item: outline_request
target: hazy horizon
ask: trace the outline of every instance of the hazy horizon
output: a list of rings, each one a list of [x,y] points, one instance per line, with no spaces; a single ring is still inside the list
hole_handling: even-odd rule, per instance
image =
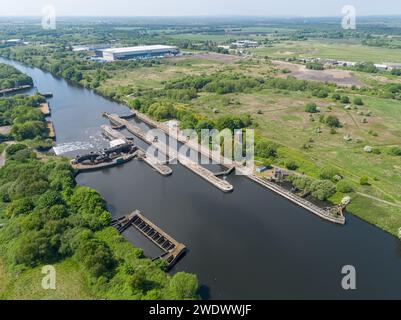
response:
[[[103,0],[56,0],[52,1],[44,0],[31,1],[27,0],[19,0],[15,1],[7,1],[7,5],[2,5],[0,16],[5,17],[36,17],[42,15],[42,9],[48,5],[53,5],[56,10],[56,14],[61,17],[191,17],[267,17],[298,17],[302,18],[325,17],[338,17],[342,15],[342,6],[347,5],[354,5],[359,16],[394,16],[401,15],[401,2],[397,0],[383,0],[379,2],[368,0],[326,0],[323,6],[320,0],[305,0],[301,2],[294,0],[249,0],[245,1],[241,0],[205,0],[201,2],[192,0],[172,0],[168,2],[164,0],[149,0],[145,2],[125,0],[115,0],[111,2]]]

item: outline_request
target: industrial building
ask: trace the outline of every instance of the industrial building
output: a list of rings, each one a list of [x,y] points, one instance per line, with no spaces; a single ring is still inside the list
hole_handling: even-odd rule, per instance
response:
[[[149,45],[147,46],[124,47],[122,48],[113,48],[102,50],[102,58],[107,61],[123,60],[136,59],[144,59],[156,57],[174,56],[178,54],[179,52],[178,48],[173,46],[159,45]]]

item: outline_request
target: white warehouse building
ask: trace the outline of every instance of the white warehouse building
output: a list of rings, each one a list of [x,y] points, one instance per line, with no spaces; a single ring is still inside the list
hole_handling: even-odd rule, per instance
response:
[[[102,55],[104,60],[111,61],[120,60],[139,59],[143,59],[155,57],[161,57],[178,54],[179,52],[178,48],[174,46],[158,45],[149,45],[145,46],[126,47],[120,48],[111,48],[102,50]]]

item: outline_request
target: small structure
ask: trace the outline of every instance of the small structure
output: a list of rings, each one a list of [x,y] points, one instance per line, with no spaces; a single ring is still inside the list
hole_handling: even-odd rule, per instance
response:
[[[231,47],[234,48],[254,48],[259,46],[259,43],[257,41],[245,40],[241,40],[231,43]]]
[[[374,149],[370,146],[365,146],[364,148],[364,152],[371,153],[373,150]]]
[[[260,166],[256,168],[256,172],[259,173],[261,173],[267,170],[267,167],[265,166]]]

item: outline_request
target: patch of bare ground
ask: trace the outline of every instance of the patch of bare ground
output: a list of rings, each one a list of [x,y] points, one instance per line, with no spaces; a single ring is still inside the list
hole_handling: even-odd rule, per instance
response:
[[[11,131],[11,126],[1,126],[0,129],[0,134],[4,135],[8,135]]]
[[[362,87],[362,82],[354,76],[352,72],[345,70],[330,69],[322,70],[311,70],[307,69],[304,65],[300,65],[288,62],[280,61],[272,61],[274,65],[278,67],[281,71],[285,69],[290,71],[292,76],[298,79],[303,80],[309,80],[323,82],[328,82],[335,83],[340,86],[345,86],[349,87],[353,86]],[[283,74],[279,77],[287,77],[287,74]]]

